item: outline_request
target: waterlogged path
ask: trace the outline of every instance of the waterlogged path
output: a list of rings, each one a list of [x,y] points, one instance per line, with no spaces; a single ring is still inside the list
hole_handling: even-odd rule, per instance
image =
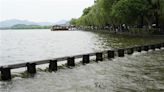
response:
[[[117,57],[111,60],[105,60],[99,63],[91,62],[90,64],[77,66],[72,69],[59,69],[56,73],[42,72],[38,72],[34,78],[24,78],[16,77],[9,82],[0,82],[0,92],[164,92],[164,50],[158,50],[156,51],[152,51],[139,53],[135,53],[129,56],[128,55],[122,58]],[[115,36],[107,34],[107,32],[95,32],[97,33],[81,31],[69,32],[61,32],[57,33],[57,32],[52,33],[51,31],[45,30],[31,30],[27,31],[21,30],[9,30],[3,32],[1,36],[2,42],[1,49],[3,52],[0,62],[3,66],[3,64],[23,62],[27,60],[45,58],[54,57],[71,54],[71,55],[75,55],[78,53],[84,53],[92,51],[99,51],[114,48],[124,47],[137,45],[142,44],[159,43],[163,41],[163,38],[141,38],[122,36]],[[10,35],[7,39],[7,35]],[[12,40],[8,42],[7,40]],[[37,54],[33,52],[38,52]],[[8,58],[5,57],[8,56]]]
[[[123,57],[123,58],[116,57],[115,59],[111,60],[105,60],[102,62],[97,63],[93,62],[89,64],[85,65],[77,66],[75,68],[71,69],[61,69],[55,73],[43,72],[38,72],[34,78],[23,79],[21,78],[15,78],[10,82],[0,82],[0,92],[163,92],[164,90],[164,50],[159,50],[157,51],[152,51],[139,53],[135,53],[132,55]]]

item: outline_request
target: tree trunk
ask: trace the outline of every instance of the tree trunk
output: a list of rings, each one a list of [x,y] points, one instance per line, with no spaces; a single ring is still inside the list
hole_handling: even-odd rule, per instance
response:
[[[144,22],[144,18],[142,13],[140,17],[141,18],[140,27],[141,28],[143,28]]]
[[[158,12],[156,12],[155,17],[156,28],[160,27],[159,26],[159,19]]]

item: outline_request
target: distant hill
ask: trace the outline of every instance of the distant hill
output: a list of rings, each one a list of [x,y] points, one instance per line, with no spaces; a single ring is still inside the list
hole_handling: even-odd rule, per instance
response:
[[[50,29],[51,27],[52,26],[47,26],[33,25],[29,25],[21,24],[17,24],[9,28],[12,29]]]
[[[57,22],[54,24],[62,25],[67,23],[69,21],[65,20],[61,20]]]
[[[12,20],[8,20],[2,21],[0,23],[0,27],[10,27],[17,24],[22,24],[33,25],[37,25],[37,23],[25,20],[23,20],[11,19]]]
[[[33,25],[46,26],[58,24],[61,25],[61,24],[65,24],[69,21],[63,20],[61,20],[55,23],[47,22],[34,22],[26,20],[10,19],[12,20],[8,20],[2,21],[0,23],[0,28],[9,28],[15,25],[20,24],[29,25]]]

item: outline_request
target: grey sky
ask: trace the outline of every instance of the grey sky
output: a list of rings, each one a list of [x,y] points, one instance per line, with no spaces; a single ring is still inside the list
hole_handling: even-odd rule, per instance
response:
[[[37,22],[45,21],[54,22],[58,21],[63,19],[68,20],[74,17],[79,17],[82,13],[83,9],[89,6],[93,5],[94,1],[95,0],[0,0],[0,21],[8,19],[18,19],[29,20]]]

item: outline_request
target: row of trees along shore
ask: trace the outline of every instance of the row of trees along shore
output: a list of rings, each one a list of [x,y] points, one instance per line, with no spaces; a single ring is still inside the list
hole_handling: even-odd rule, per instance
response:
[[[102,28],[111,28],[115,30],[116,29],[120,29],[122,28],[127,29],[127,27],[134,28],[147,28],[151,29],[152,28],[164,29],[164,0],[96,0],[94,4],[94,5],[84,9],[83,12],[83,13],[80,18],[74,19],[76,18],[72,18],[70,22],[71,24],[76,26],[79,27],[83,27]]]

